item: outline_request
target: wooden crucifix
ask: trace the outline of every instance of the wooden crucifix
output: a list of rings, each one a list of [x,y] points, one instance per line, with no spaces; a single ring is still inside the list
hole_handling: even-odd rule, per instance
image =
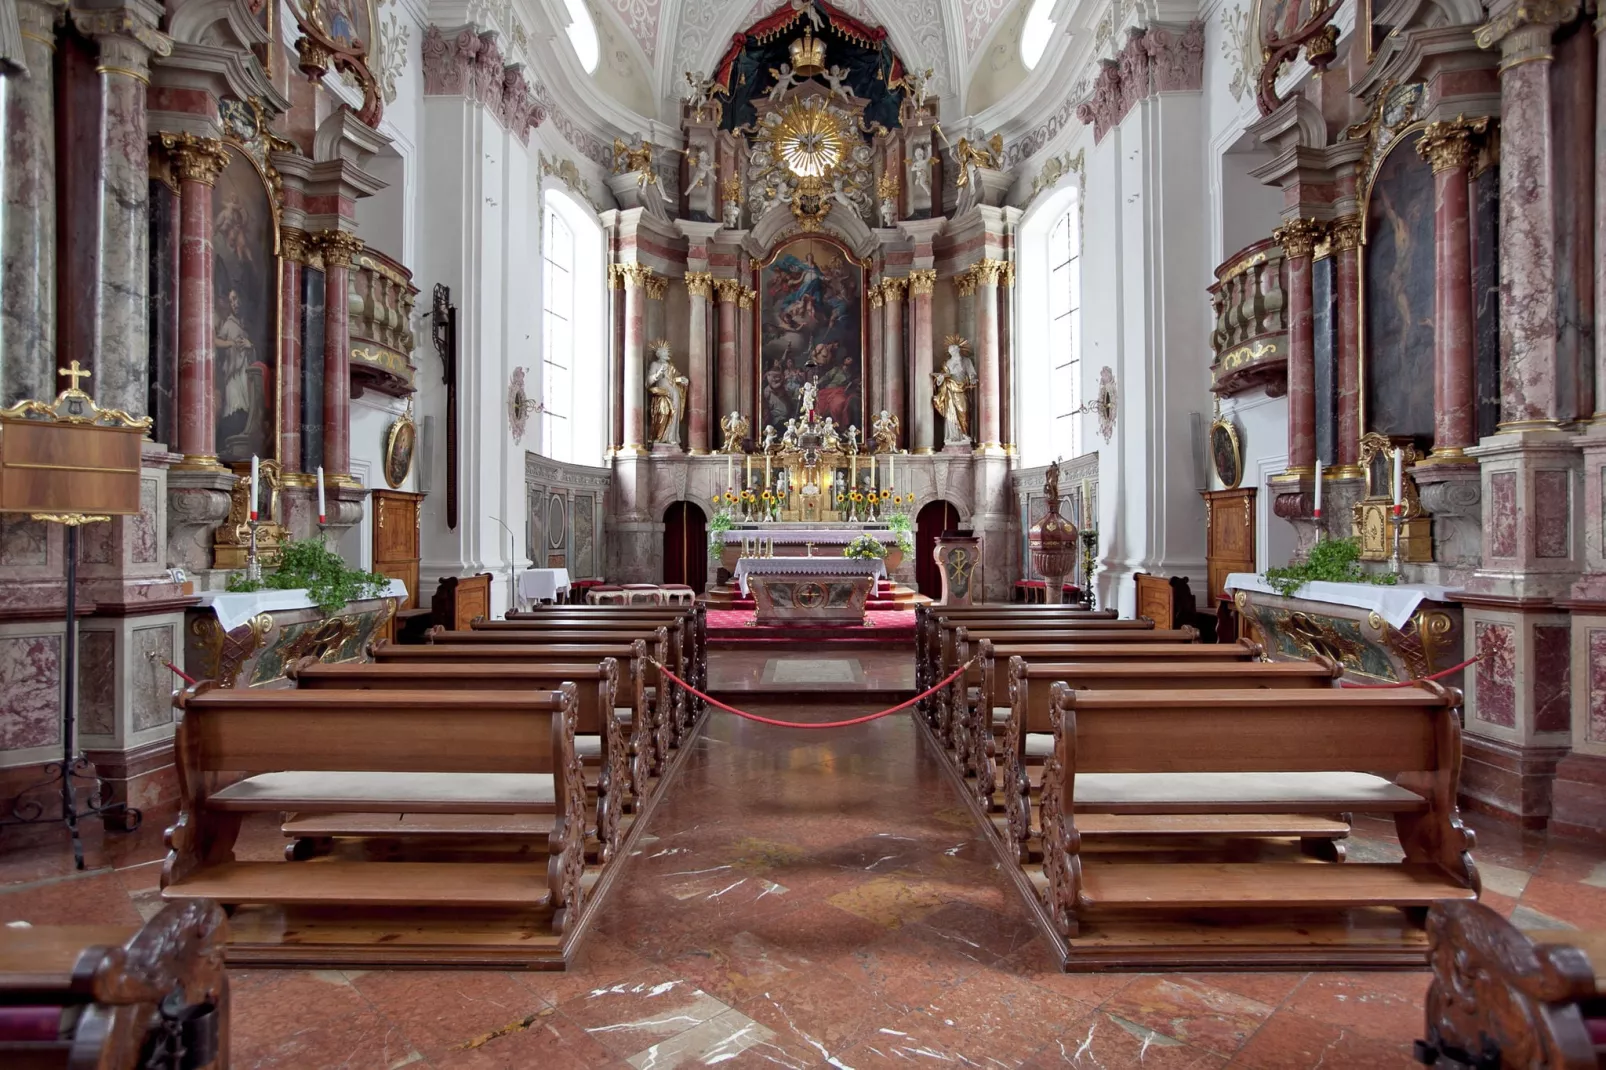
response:
[[[455,530],[458,522],[458,420],[457,387],[458,377],[457,308],[451,303],[449,287],[437,283],[433,290],[432,339],[441,361],[446,392],[446,508],[448,529]]]

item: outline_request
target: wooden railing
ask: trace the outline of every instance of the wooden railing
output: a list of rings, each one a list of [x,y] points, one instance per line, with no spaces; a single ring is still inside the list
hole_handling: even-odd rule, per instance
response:
[[[415,339],[411,324],[412,312],[418,289],[413,284],[410,270],[378,251],[367,248],[356,259],[351,269],[349,305],[352,377],[356,386],[399,396],[413,393],[416,371],[412,358]]]
[[[1283,249],[1270,237],[1247,247],[1227,259],[1215,272],[1217,282],[1208,288],[1215,314],[1215,327],[1211,334],[1212,360],[1212,391],[1221,396],[1230,396],[1259,385],[1275,396],[1286,389],[1287,331]]]

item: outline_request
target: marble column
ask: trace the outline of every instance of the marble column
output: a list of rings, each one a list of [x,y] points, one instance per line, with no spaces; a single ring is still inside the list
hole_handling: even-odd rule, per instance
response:
[[[611,358],[609,401],[610,434],[609,445],[611,452],[622,446],[624,439],[623,385],[626,317],[624,294],[625,264],[610,264],[608,268]]]
[[[932,296],[936,280],[936,271],[932,269],[915,269],[908,275],[912,309],[910,372],[913,409],[911,435],[912,453],[929,454],[934,452],[934,429],[933,388],[931,376],[934,355],[933,346]]]
[[[156,4],[134,3],[127,8],[73,12],[79,30],[96,41],[101,79],[99,229],[94,368],[94,394],[99,404],[140,416],[148,408],[148,193],[149,175],[146,99],[151,55],[170,55],[172,42],[154,28],[161,11]]]
[[[884,345],[886,354],[887,379],[884,396],[884,406],[899,422],[900,429],[904,428],[909,418],[906,406],[906,375],[907,363],[904,324],[904,297],[909,279],[899,277],[883,279],[882,285],[885,307]]]
[[[755,379],[756,362],[754,352],[755,337],[754,310],[757,293],[755,289],[744,286],[738,302],[739,308],[738,339],[738,375],[741,383],[742,399],[741,411],[745,413],[757,413],[759,401]]]
[[[1312,270],[1312,253],[1325,228],[1315,220],[1296,219],[1279,228],[1273,235],[1284,247],[1288,271],[1287,316],[1289,331],[1289,352],[1287,364],[1288,398],[1288,475],[1313,475],[1316,458],[1315,424],[1316,420]]]
[[[1000,278],[998,310],[999,321],[1000,385],[1000,430],[1005,452],[1012,456],[1016,454],[1017,432],[1015,425],[1015,367],[1013,343],[1015,328],[1012,294],[1015,278],[1015,266],[1013,262],[1005,262]]]
[[[1550,83],[1552,30],[1576,15],[1578,4],[1552,1],[1531,6],[1515,4],[1475,32],[1478,45],[1486,48],[1498,40],[1501,51],[1501,151],[1499,217],[1501,431],[1556,430],[1561,406],[1558,375],[1554,197],[1553,192],[1554,158]]]
[[[646,286],[653,276],[650,268],[640,264],[623,265],[625,327],[622,389],[623,396],[624,435],[621,450],[628,455],[644,453],[645,425],[644,392],[646,328]]]
[[[1360,263],[1361,227],[1357,216],[1347,216],[1335,221],[1331,228],[1337,297],[1336,398],[1337,427],[1336,478],[1358,478],[1364,474],[1359,467],[1361,428],[1360,402],[1361,392],[1360,356]]]
[[[317,237],[325,265],[325,294],[323,406],[324,466],[327,478],[342,483],[350,482],[349,269],[354,258],[364,246],[356,236],[343,231],[322,231]]]
[[[978,355],[979,349],[976,294],[981,265],[974,264],[967,269],[953,276],[951,281],[955,300],[955,323],[957,332],[964,337],[978,343]]]
[[[56,370],[56,138],[53,76],[56,29],[63,7],[40,0],[16,0],[26,72],[5,77],[3,170],[0,174],[5,224],[0,230],[0,248],[6,265],[24,265],[27,269],[5,271],[0,292],[0,407],[26,399],[49,400],[59,392]]]
[[[1596,63],[1595,190],[1594,220],[1596,264],[1594,274],[1595,298],[1595,315],[1596,407],[1595,422],[1606,422],[1606,262],[1606,210],[1606,8],[1602,8],[1594,24],[1597,53]]]
[[[1472,302],[1469,173],[1475,154],[1474,140],[1488,128],[1487,118],[1431,122],[1416,145],[1419,153],[1432,164],[1435,189],[1435,440],[1429,463],[1466,463],[1465,449],[1476,444],[1474,348],[1475,323]]]
[[[302,464],[302,348],[302,308],[301,297],[302,275],[308,251],[308,236],[297,228],[283,227],[280,236],[282,268],[280,303],[282,373],[280,377],[279,406],[280,434],[280,462],[284,473],[300,473]]]
[[[162,134],[161,144],[172,155],[173,169],[180,182],[179,345],[174,451],[184,455],[183,468],[213,468],[219,466],[216,454],[214,287],[213,215],[212,204],[214,182],[228,162],[221,141],[187,134]]]
[[[985,259],[975,265],[975,327],[978,362],[978,449],[986,454],[1002,451],[1001,412],[1002,381],[1001,377],[999,315],[999,282],[1006,265],[1001,260]]]
[[[713,277],[709,272],[688,272],[684,278],[689,302],[689,330],[688,375],[690,379],[688,404],[689,410],[689,454],[706,455],[709,451],[711,397],[710,384],[712,373],[709,350],[710,333],[709,308]]]
[[[866,365],[869,370],[869,409],[873,414],[886,407],[886,392],[888,355],[885,343],[884,294],[881,284],[879,280],[866,287],[870,305],[869,328],[869,355]]]
[[[717,291],[718,311],[717,373],[718,388],[717,397],[718,410],[722,415],[730,411],[750,412],[743,405],[741,397],[741,377],[739,350],[740,318],[738,304],[742,291],[741,283],[733,279],[718,279],[713,283]],[[752,428],[754,439],[762,435],[762,428]]]

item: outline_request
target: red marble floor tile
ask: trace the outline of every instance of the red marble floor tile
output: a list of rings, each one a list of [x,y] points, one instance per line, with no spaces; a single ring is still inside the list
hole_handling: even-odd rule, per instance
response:
[[[1283,1004],[1282,1010],[1348,1029],[1361,1037],[1388,1042],[1411,1041],[1419,1035],[1423,1021],[1423,1001],[1431,977],[1427,972],[1312,973]]]
[[[455,1046],[529,1016],[549,1005],[506,973],[461,971],[375,971],[347,973],[352,985],[373,1008],[390,1021],[398,1024],[413,1045],[427,1060],[433,1060]]]
[[[1090,1070],[1137,1067],[1147,1070],[1217,1070],[1228,1063],[1225,1057],[1185,1043],[1171,1036],[1157,1032],[1137,1023],[1099,1011],[1073,1023],[1064,1033],[1020,1065],[1027,1070],[1072,1067]]]
[[[595,1070],[626,1070],[629,1064],[591,1037],[585,1030],[552,1008],[544,1008],[525,1024],[523,1018],[505,1025],[510,1031],[486,1040],[478,1047],[459,1046],[449,1049],[428,1064],[438,1070]]]
[[[660,967],[652,967],[647,972],[569,999],[558,1006],[564,1017],[581,1027],[590,1037],[616,1055],[625,1058],[718,1016],[731,1008],[685,980],[671,976]]]
[[[802,963],[815,963],[834,967],[859,949],[885,936],[886,929],[871,921],[821,901],[806,904],[786,913],[756,919],[748,925],[747,932],[781,953]]]
[[[234,1067],[246,1070],[307,1070],[328,1068],[385,1070],[408,1061],[419,1062],[415,1048],[399,1026],[376,1011],[341,972],[283,971],[273,973],[231,974],[231,1050]]]
[[[768,987],[777,985],[794,976],[817,968],[817,964],[785,947],[777,947],[748,931],[730,937],[718,946],[689,950],[663,963],[666,970],[732,1006],[757,996]]]
[[[1212,973],[1201,977],[1210,985],[1274,1008],[1279,1007],[1294,991],[1307,975],[1303,973],[1248,972],[1240,973]]]
[[[1066,973],[1061,968],[1057,955],[1045,940],[1016,952],[1003,967],[1021,979],[1059,995],[1090,1006],[1100,1006],[1143,976],[1132,973]]]
[[[26,921],[34,925],[89,924],[140,924],[142,920],[123,884],[115,873],[110,870],[59,879],[54,879],[0,889],[0,922]]]
[[[1091,1006],[1056,994],[1001,972],[982,970],[936,996],[927,1012],[935,1023],[928,1033],[942,1048],[979,1063],[988,1058],[1009,1066],[1026,1059],[1060,1035],[1068,1022],[1076,1021],[1093,1011]]]
[[[1361,1035],[1353,1029],[1324,1022],[1289,1011],[1280,1011],[1272,1016],[1237,1053],[1230,1065],[1248,1070],[1310,1070],[1314,1068],[1345,1070],[1403,1070],[1421,1065],[1412,1057],[1412,1038],[1380,1040]]]
[[[1523,905],[1582,928],[1598,928],[1606,926],[1606,889],[1575,881],[1565,882],[1535,876],[1528,883],[1519,902]]]
[[[998,912],[965,902],[953,903],[924,918],[909,930],[914,937],[984,965],[998,966],[1026,947],[1043,939],[1037,927],[1018,911],[1008,913]]]
[[[1275,1007],[1213,985],[1209,979],[1177,975],[1146,977],[1130,985],[1103,1005],[1105,1012],[1202,1049],[1226,1056],[1235,1053],[1273,1012]]]
[[[833,962],[832,967],[851,980],[875,992],[878,997],[900,1012],[924,1010],[950,990],[982,970],[976,960],[947,954],[903,929],[856,949]]]
[[[896,1014],[875,993],[831,971],[821,970],[792,976],[763,989],[756,996],[739,1004],[738,1010],[772,1030],[787,1051],[814,1051],[823,1060],[849,1049]]]

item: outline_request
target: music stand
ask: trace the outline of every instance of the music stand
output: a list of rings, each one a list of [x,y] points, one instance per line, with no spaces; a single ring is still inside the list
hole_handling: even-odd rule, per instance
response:
[[[23,790],[11,802],[11,815],[0,819],[0,827],[63,822],[70,832],[77,869],[85,867],[79,824],[84,818],[122,812],[128,816],[124,831],[134,831],[142,820],[141,812],[121,802],[103,806],[100,779],[87,773],[90,763],[77,747],[75,710],[77,682],[76,570],[80,527],[86,523],[109,522],[113,516],[139,514],[141,442],[151,425],[150,417],[134,418],[124,411],[100,409],[78,383],[91,375],[76,360],[57,372],[71,381],[52,403],[26,400],[0,411],[0,513],[27,513],[36,521],[60,524],[65,527],[66,631],[62,668],[63,682],[62,761],[46,767],[48,779]],[[45,803],[23,797],[59,782],[61,815],[47,816]],[[87,808],[78,810],[73,779],[94,781]]]

